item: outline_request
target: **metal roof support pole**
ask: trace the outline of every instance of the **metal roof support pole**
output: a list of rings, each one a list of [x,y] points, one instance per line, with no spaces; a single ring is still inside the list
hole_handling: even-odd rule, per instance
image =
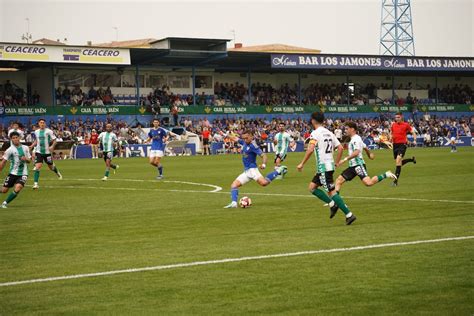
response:
[[[57,104],[56,98],[55,81],[55,70],[54,63],[51,67],[51,86],[53,106],[56,106]]]
[[[139,70],[139,66],[137,63],[136,68],[136,74],[135,78],[136,90],[136,106],[137,108],[140,104],[140,87]]]
[[[392,75],[391,80],[392,89],[391,104],[393,107],[395,104],[395,79],[394,75]]]
[[[350,91],[349,86],[350,82],[349,78],[349,74],[347,72],[346,77],[346,82],[347,96],[347,100],[346,104],[349,105],[350,105]]]
[[[302,74],[298,73],[298,104],[301,105],[302,103],[301,85],[301,75]]]
[[[251,96],[252,96],[251,83],[252,85],[251,76],[251,69],[249,66],[247,73],[247,77],[248,83],[247,81],[248,87],[248,101],[249,105],[252,105],[252,101]]]
[[[193,101],[193,105],[196,105],[196,94],[195,87],[196,89],[195,84],[195,66],[193,66],[192,69],[192,87]]]

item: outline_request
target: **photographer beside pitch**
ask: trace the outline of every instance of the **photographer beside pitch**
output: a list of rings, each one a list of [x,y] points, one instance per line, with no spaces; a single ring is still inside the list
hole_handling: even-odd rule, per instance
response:
[[[0,208],[7,208],[7,205],[16,198],[25,185],[28,177],[28,170],[27,166],[31,161],[31,157],[28,146],[20,144],[20,134],[15,131],[10,133],[11,146],[6,150],[0,163],[0,173],[3,169],[9,160],[10,164],[10,168],[9,173],[5,179],[2,189],[2,193],[7,193],[11,187],[13,190],[6,199],[0,206]]]

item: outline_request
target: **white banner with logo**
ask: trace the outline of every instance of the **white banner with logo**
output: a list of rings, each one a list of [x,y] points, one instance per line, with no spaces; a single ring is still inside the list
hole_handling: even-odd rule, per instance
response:
[[[109,64],[130,65],[130,53],[129,49],[88,47],[72,46],[58,46],[38,45],[22,44],[0,43],[0,61],[19,61],[42,62],[67,63],[86,64]]]

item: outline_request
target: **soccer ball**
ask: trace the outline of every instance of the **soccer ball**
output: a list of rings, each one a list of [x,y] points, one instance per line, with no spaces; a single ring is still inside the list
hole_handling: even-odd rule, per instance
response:
[[[246,196],[245,196],[241,198],[239,203],[242,208],[247,208],[251,206],[252,204],[252,202],[250,198]]]

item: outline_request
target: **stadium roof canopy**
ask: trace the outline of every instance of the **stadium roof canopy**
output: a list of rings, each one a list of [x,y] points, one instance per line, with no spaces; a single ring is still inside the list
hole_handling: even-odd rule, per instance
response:
[[[2,50],[9,45],[13,46],[30,48],[33,44],[5,43],[0,43],[0,68],[15,68],[23,70],[39,67],[49,67],[53,66],[66,67],[122,67],[161,68],[180,69],[184,68],[211,69],[217,72],[244,72],[281,73],[303,73],[342,75],[356,75],[374,74],[383,75],[402,74],[433,75],[438,72],[444,75],[463,75],[474,76],[474,59],[470,57],[463,58],[447,57],[410,57],[412,62],[423,59],[425,64],[420,67],[399,67],[398,62],[407,64],[408,60],[404,57],[365,55],[320,54],[319,50],[276,44],[227,49],[228,39],[185,38],[175,37],[169,37],[158,40],[148,39],[121,42],[121,48],[109,47],[115,42],[92,46],[65,46],[60,44],[52,45],[35,45],[40,48],[54,48],[58,56],[56,62],[49,60],[38,61],[34,60],[9,60],[2,57]],[[112,50],[120,51],[126,57],[121,63],[115,62],[113,58],[106,63],[97,62],[88,64],[88,58],[66,62],[67,50],[75,50],[78,55],[83,51]],[[438,65],[451,61],[464,63],[464,67],[443,68]],[[362,67],[354,66],[352,60],[370,61],[371,65]],[[150,48],[122,48],[129,45],[134,46],[145,45]],[[378,63],[394,63],[386,67],[375,65]],[[319,65],[315,66],[314,62],[319,60]]]

